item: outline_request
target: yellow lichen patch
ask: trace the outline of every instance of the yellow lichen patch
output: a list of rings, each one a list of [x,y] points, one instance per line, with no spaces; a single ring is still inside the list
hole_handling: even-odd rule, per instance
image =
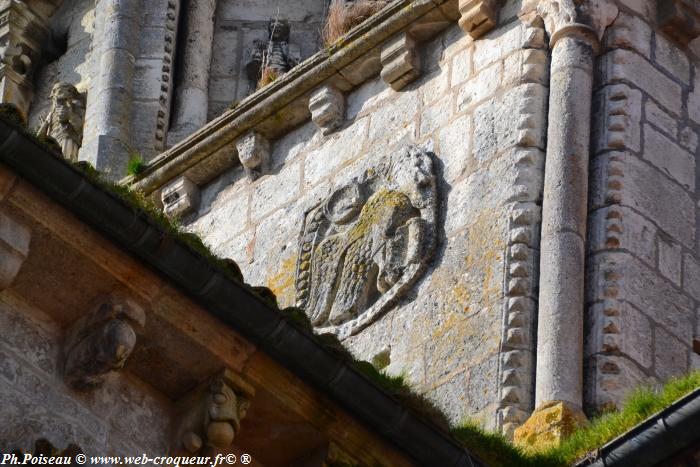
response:
[[[585,415],[578,409],[563,401],[553,401],[539,407],[522,426],[515,430],[514,439],[515,444],[529,451],[543,451],[559,445],[579,428],[588,423]]]
[[[285,307],[293,305],[295,301],[294,290],[294,281],[296,262],[296,257],[289,257],[281,262],[276,270],[272,274],[268,274],[266,282],[267,287],[276,295],[278,302],[281,307]]]

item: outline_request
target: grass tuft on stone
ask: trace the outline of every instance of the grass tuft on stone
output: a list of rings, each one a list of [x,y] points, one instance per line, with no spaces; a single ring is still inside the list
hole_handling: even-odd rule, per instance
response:
[[[329,46],[333,44],[353,28],[363,22],[386,6],[388,2],[384,0],[357,0],[349,4],[344,0],[333,0],[330,4],[325,24],[322,33],[323,40],[325,45]]]
[[[642,387],[631,392],[619,410],[607,412],[592,420],[589,425],[578,430],[558,447],[553,447],[542,452],[527,452],[514,445],[500,434],[485,431],[475,423],[467,422],[463,425],[452,429],[451,433],[455,439],[480,458],[491,467],[560,467],[569,466],[628,431],[651,416],[668,407],[681,398],[700,387],[700,371],[695,371],[685,376],[671,379],[660,389],[656,390],[650,387]]]
[[[127,174],[129,175],[136,176],[144,172],[147,167],[146,163],[139,153],[133,153],[130,157],[127,163]]]

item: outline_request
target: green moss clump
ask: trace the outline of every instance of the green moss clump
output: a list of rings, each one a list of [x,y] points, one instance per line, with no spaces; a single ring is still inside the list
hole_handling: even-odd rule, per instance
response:
[[[136,176],[142,173],[147,169],[147,165],[142,157],[138,153],[133,153],[129,159],[127,165],[127,171],[128,175]]]

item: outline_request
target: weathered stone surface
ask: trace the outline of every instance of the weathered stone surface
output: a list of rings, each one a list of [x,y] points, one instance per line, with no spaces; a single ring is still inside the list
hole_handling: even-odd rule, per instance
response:
[[[264,136],[255,131],[251,131],[239,139],[236,143],[236,147],[239,159],[246,172],[250,180],[254,181],[269,170],[270,160],[270,143]]]
[[[641,145],[642,92],[623,84],[617,84],[605,87],[596,94],[594,110],[597,117],[593,129],[592,139],[594,143],[594,150],[598,152],[610,149],[623,149],[627,148],[633,151],[640,151]]]
[[[657,258],[657,237],[658,229],[653,223],[628,207],[622,206],[609,206],[589,213],[588,228],[588,250],[592,252],[598,252],[610,249],[620,249],[629,251],[652,267],[656,266]]]
[[[695,2],[684,0],[670,0],[668,1],[657,1],[657,22],[661,30],[666,34],[673,38],[681,44],[686,45],[692,40],[700,35],[700,8]]]
[[[648,23],[641,18],[637,16],[621,11],[614,23],[607,29],[603,41],[603,46],[607,49],[631,49],[635,50],[647,59],[651,59],[651,46],[652,30]]]
[[[690,82],[690,64],[687,56],[684,50],[680,48],[675,44],[664,37],[663,35],[657,34],[655,40],[655,45],[654,56],[655,62],[680,81],[687,86]],[[698,27],[700,28],[700,8],[698,11]],[[700,30],[699,28],[698,33],[700,36]]]
[[[297,306],[305,309],[313,324],[342,338],[357,333],[388,310],[397,299],[401,297],[424,271],[435,247],[437,198],[436,183],[431,156],[414,148],[405,148],[395,152],[379,166],[367,169],[365,176],[335,190],[323,203],[306,214],[300,242],[296,276]]]
[[[550,447],[558,445],[580,427],[585,425],[587,421],[585,416],[580,409],[562,401],[551,401],[545,405],[538,407],[525,424],[514,431],[514,442],[521,447],[532,450],[544,450]]]
[[[645,149],[644,156],[663,172],[683,186],[691,191],[695,191],[695,157],[678,146],[672,141],[661,134],[655,131],[650,126],[645,126]]]
[[[666,133],[666,134],[671,136],[672,138],[676,138],[678,133],[678,123],[677,119],[668,114],[656,104],[653,100],[649,99],[645,105],[645,117],[647,121]]]
[[[299,162],[286,164],[274,177],[267,177],[261,180],[255,187],[252,193],[251,200],[251,219],[254,223],[279,207],[297,197],[299,193],[301,178],[301,171]]]
[[[700,300],[700,262],[692,255],[685,253],[683,260],[683,286],[685,291],[697,300]]]
[[[18,222],[7,214],[0,212],[0,291],[8,288],[13,282],[29,253],[31,234],[30,230],[24,225]]]

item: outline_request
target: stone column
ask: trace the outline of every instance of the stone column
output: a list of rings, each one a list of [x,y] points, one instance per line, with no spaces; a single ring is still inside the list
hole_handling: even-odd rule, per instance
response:
[[[168,133],[168,146],[172,146],[203,126],[207,122],[208,104],[208,90],[214,30],[214,15],[216,7],[216,0],[190,0],[187,4],[185,37],[182,70],[182,80],[176,91],[175,104],[175,113],[172,130]]]
[[[542,2],[545,6],[538,12],[544,17],[550,37],[551,57],[548,126],[542,218],[536,376],[535,393],[535,411],[528,421],[515,431],[515,442],[540,448],[543,443],[558,443],[586,419],[582,410],[583,394],[583,335],[585,242],[586,234],[591,107],[594,59],[599,46],[596,30],[578,20],[576,7],[570,2],[570,11],[561,11],[559,7],[548,9],[548,2]]]
[[[142,9],[140,0],[100,0],[96,7],[98,17],[96,23],[102,26],[100,33],[96,35],[93,41],[100,58],[98,72],[94,84],[88,92],[88,104],[84,134],[85,140],[81,149],[81,159],[86,159],[113,181],[118,179],[125,173],[131,147],[130,142],[131,113],[133,90],[133,80],[135,65],[135,53],[138,49]]]

